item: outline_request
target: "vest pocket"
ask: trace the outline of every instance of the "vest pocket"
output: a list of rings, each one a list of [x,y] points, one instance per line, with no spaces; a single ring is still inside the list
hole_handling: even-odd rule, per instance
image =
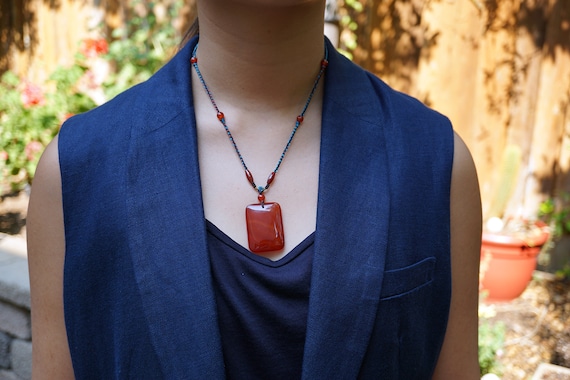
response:
[[[434,269],[436,261],[436,257],[429,257],[418,262],[406,267],[392,270],[385,271],[381,291],[380,300],[385,300],[405,295],[415,290],[432,282],[433,278]]]

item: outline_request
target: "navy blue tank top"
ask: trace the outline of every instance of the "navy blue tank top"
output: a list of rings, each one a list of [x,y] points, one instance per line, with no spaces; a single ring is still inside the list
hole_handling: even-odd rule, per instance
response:
[[[208,243],[219,322],[226,374],[228,379],[300,379],[301,375],[306,329],[314,243],[314,233],[309,236],[282,259],[275,261],[253,254],[230,238],[211,223],[207,221]]]

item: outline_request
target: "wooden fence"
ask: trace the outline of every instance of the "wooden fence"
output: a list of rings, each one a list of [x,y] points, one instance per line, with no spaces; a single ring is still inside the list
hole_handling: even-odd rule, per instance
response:
[[[1,0],[0,5],[0,74],[9,69],[34,82],[41,84],[58,65],[68,65],[72,62],[81,41],[94,35],[100,37],[101,29],[104,34],[110,35],[113,29],[122,26],[125,20],[129,18],[130,7],[126,6],[127,2],[135,2],[135,0]],[[194,0],[187,0],[176,22],[183,31],[192,20],[194,9]],[[136,0],[141,3],[149,3],[151,0]],[[165,0],[161,3],[170,3],[175,0]]]
[[[360,20],[358,35],[359,47],[355,53],[355,61],[380,76],[394,87],[415,96],[450,117],[456,129],[471,149],[479,172],[485,214],[492,217],[493,200],[503,177],[500,167],[504,152],[520,152],[520,165],[515,189],[505,214],[510,215],[521,214],[529,216],[535,215],[538,205],[547,197],[570,191],[570,0],[368,0],[366,4],[366,20]]]
[[[458,131],[473,152],[480,178],[484,207],[488,216],[501,173],[498,169],[504,151],[520,151],[521,161],[516,190],[511,199],[508,213],[534,214],[540,202],[547,197],[570,190],[570,0],[359,0],[364,6],[363,13],[340,8],[358,21],[357,38],[358,46],[354,53],[354,61],[378,75],[394,87],[417,97],[432,107],[449,116]],[[118,26],[129,16],[122,0],[4,0],[0,4],[0,72],[10,68],[36,82],[41,82],[56,65],[70,63],[81,39],[90,35],[89,26],[102,22],[108,30]],[[178,21],[182,25],[191,19],[193,0],[188,2]]]

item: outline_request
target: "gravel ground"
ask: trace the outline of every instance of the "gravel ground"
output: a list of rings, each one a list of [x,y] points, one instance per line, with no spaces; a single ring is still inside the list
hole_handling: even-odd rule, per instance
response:
[[[557,278],[550,274],[542,272],[535,272],[534,278],[525,291],[519,298],[508,303],[493,304],[485,306],[486,311],[496,315],[488,319],[492,324],[501,321],[506,327],[505,345],[499,354],[499,360],[503,374],[502,380],[530,379],[541,363],[550,363],[570,368],[570,281]],[[570,380],[568,376],[560,377],[553,374],[543,379],[551,379]]]

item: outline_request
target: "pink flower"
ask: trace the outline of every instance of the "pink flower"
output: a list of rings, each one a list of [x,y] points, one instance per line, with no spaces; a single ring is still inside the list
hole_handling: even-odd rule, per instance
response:
[[[84,80],[86,85],[89,89],[93,89],[97,88],[99,84],[97,83],[95,75],[92,70],[87,70],[84,75]]]
[[[1,151],[0,154],[0,160],[3,161],[7,161],[9,157],[8,153],[5,151]]]
[[[26,157],[28,161],[32,161],[36,158],[37,154],[38,153],[42,151],[44,147],[43,146],[39,141],[30,141],[26,146],[24,150],[25,152]]]
[[[106,97],[102,85],[110,72],[110,64],[102,58],[97,57],[89,60],[89,68],[80,79],[77,85],[78,89],[90,97],[98,106],[106,101]]]
[[[108,45],[106,40],[102,38],[98,39],[85,39],[82,43],[80,49],[81,53],[88,58],[93,58],[108,52]]]
[[[30,82],[26,81],[24,85],[23,91],[21,93],[21,100],[24,106],[24,107],[28,108],[37,105],[41,105],[45,104],[45,98],[42,89],[38,86]]]

